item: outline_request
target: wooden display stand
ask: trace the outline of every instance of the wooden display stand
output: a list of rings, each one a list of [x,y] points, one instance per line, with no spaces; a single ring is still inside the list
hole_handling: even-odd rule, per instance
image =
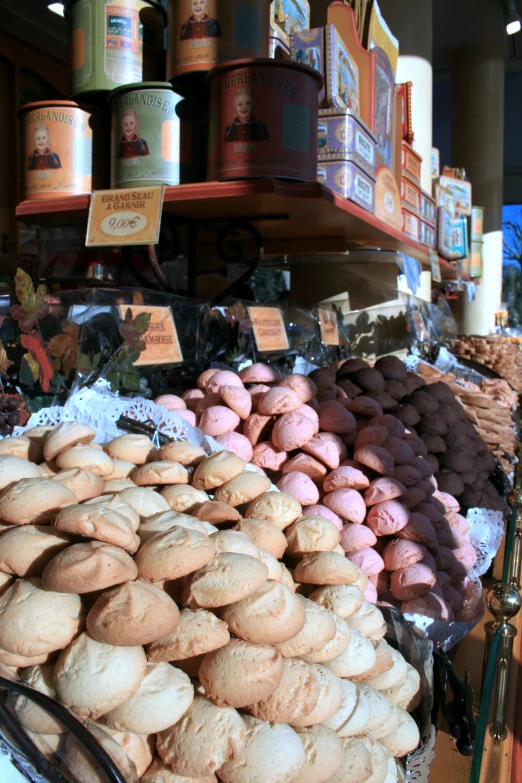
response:
[[[376,248],[405,253],[418,259],[425,270],[430,268],[428,248],[408,238],[399,230],[387,224],[352,202],[340,197],[319,183],[301,183],[276,179],[259,179],[191,184],[165,188],[163,212],[179,221],[199,225],[201,242],[211,241],[205,226],[241,219],[255,225],[261,235],[265,255],[303,254],[344,252],[351,248]],[[17,207],[16,216],[27,223],[39,225],[53,225],[86,221],[91,196],[82,195],[56,199],[26,200]],[[444,279],[455,280],[455,270],[453,265],[441,258],[440,263]]]

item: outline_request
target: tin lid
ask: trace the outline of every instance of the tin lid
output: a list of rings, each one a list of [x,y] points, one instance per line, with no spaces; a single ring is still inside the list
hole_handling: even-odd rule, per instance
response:
[[[171,91],[178,95],[179,95],[174,89],[172,85],[168,82],[161,82],[143,82],[124,85],[116,88],[110,92],[107,98],[109,105],[115,96],[120,95],[126,92],[141,91],[162,89]]]
[[[298,71],[314,77],[319,83],[319,88],[321,88],[324,82],[323,77],[318,71],[308,66],[290,60],[265,58],[246,58],[227,62],[219,65],[210,70],[206,78],[207,83],[214,77],[231,70],[236,70],[251,67],[255,68],[264,67],[271,69],[277,68]]]
[[[163,18],[164,24],[166,27],[167,19],[167,15],[166,11],[158,0],[141,0],[156,10],[160,12]],[[69,8],[80,0],[65,0],[64,7],[64,11],[67,15]]]
[[[353,167],[359,173],[374,184],[376,183],[376,178],[359,166],[355,160],[346,158],[338,157],[334,159],[324,159],[318,160],[318,168],[326,166],[326,167],[336,165],[347,165]]]
[[[53,108],[58,107],[65,108],[78,109],[89,112],[92,111],[92,107],[80,106],[77,102],[66,100],[60,100],[48,99],[50,100],[45,100],[28,103],[19,108],[18,115],[19,116],[26,112],[41,108]]]
[[[351,116],[357,122],[376,144],[377,142],[377,138],[374,134],[356,113],[349,109],[328,108],[330,109],[320,109],[318,113],[319,119],[323,117],[331,117],[340,116],[338,117]]]

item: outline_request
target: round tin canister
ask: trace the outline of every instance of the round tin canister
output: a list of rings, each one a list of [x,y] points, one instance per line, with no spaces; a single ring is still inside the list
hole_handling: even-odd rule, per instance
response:
[[[261,60],[244,60],[217,67],[208,76],[210,91],[210,120],[208,176],[209,181],[256,177],[278,177],[310,182],[315,181],[317,170],[318,94],[322,81],[320,74],[312,68],[291,61]]]
[[[23,172],[23,199],[58,198],[69,195],[88,194],[95,188],[104,186],[103,173],[93,172],[93,163],[97,168],[103,157],[95,153],[102,140],[98,128],[101,120],[98,109],[80,108],[74,101],[54,100],[27,104],[21,108],[19,114],[22,126]]]
[[[146,80],[164,79],[164,30],[166,23],[166,12],[156,0],[67,0],[65,11],[68,26],[70,89],[72,96],[99,90],[112,90],[118,86]]]
[[[180,185],[180,121],[176,111],[177,104],[182,100],[169,83],[152,82],[131,85],[114,90],[109,97],[112,115],[111,132],[111,187],[122,188],[144,185]]]
[[[167,66],[167,79],[176,80],[181,76],[196,72],[205,72],[220,64],[243,58],[266,58],[269,54],[270,0],[169,0],[168,21]]]

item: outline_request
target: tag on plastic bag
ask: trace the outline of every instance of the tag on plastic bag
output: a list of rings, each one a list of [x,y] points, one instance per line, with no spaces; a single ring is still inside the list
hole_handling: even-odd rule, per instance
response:
[[[418,260],[403,253],[397,253],[397,264],[401,272],[405,276],[408,287],[415,296],[421,285],[420,280],[422,269],[420,262]]]

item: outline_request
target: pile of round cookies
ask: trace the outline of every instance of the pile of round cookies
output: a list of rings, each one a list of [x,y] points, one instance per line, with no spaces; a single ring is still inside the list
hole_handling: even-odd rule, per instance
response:
[[[463,460],[478,460],[485,468],[493,458],[477,436],[453,393],[443,382],[427,386],[420,376],[409,372],[400,360],[391,356],[380,359],[372,369],[360,358],[345,362],[338,371],[323,367],[308,377],[296,374],[280,379],[273,367],[255,363],[237,374],[226,370],[207,370],[198,377],[198,388],[189,390],[180,398],[168,394],[156,401],[177,412],[182,404],[194,409],[198,426],[232,452],[251,462],[277,484],[280,491],[299,500],[305,516],[322,517],[332,522],[341,532],[341,545],[349,559],[369,577],[365,599],[397,605],[404,613],[422,615],[444,622],[477,620],[482,611],[482,591],[468,574],[478,559],[469,536],[469,527],[453,494],[448,493],[449,478],[461,475],[441,466],[433,452],[437,449],[459,470]],[[438,421],[444,425],[447,440],[466,425],[471,429],[450,450],[441,436],[430,432]],[[392,390],[403,402],[388,403]],[[413,427],[421,421],[426,424],[419,435]]]
[[[487,446],[493,458],[486,467],[491,468],[496,462],[507,477],[513,473],[513,466],[518,438],[514,413],[517,406],[517,396],[505,381],[498,379],[486,379],[478,386],[467,379],[459,378],[450,373],[445,374],[435,368],[420,361],[419,371],[428,384],[442,381],[455,393],[476,433]],[[489,480],[471,482],[467,479],[464,492],[459,498],[467,507],[483,507],[504,511],[506,506]],[[449,436],[450,449],[454,438],[453,434]],[[466,430],[473,432],[468,424]]]
[[[289,494],[270,490],[270,478],[246,469],[245,460],[228,450],[209,455],[188,442],[172,442],[156,450],[146,435],[121,435],[102,447],[94,443],[95,430],[83,424],[68,421],[55,427],[39,426],[0,442],[0,672],[53,698],[83,720],[119,766],[128,783],[213,783],[392,783],[405,779],[400,759],[419,745],[419,730],[410,713],[420,702],[420,676],[384,638],[386,627],[381,611],[363,597],[370,580],[343,552],[339,526],[319,515],[303,515],[301,504]],[[8,704],[35,744],[72,781],[101,783],[105,778],[73,734],[25,696],[15,696]]]

